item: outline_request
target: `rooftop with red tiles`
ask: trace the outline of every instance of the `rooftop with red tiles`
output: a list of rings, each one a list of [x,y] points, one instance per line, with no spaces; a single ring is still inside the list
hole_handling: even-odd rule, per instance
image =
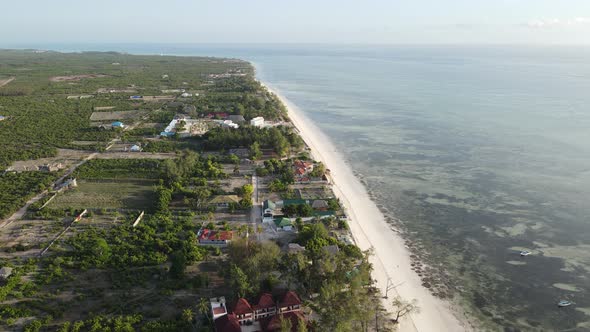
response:
[[[216,231],[207,229],[203,229],[201,233],[198,238],[200,241],[203,240],[217,241],[230,240],[233,238],[233,232],[229,231]]]
[[[242,298],[240,298],[236,303],[233,308],[233,313],[237,315],[242,315],[246,314],[254,312],[253,311],[253,310],[249,303],[246,299]]]
[[[261,295],[257,305],[252,306],[256,310],[271,308],[275,307],[276,306],[274,301],[272,295],[268,293],[265,293]]]
[[[283,297],[279,304],[280,307],[284,307],[296,305],[300,305],[301,304],[301,300],[300,299],[296,293],[292,291],[288,291]]]

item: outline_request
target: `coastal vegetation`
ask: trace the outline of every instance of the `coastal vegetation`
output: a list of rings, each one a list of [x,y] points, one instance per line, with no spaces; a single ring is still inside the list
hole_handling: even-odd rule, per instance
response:
[[[374,327],[384,332],[392,326],[382,308],[371,275],[370,252],[363,252],[351,241],[342,209],[325,179],[326,167],[310,160],[304,175],[316,181],[307,187],[295,172],[296,164],[305,153],[305,144],[288,120],[286,110],[280,100],[254,79],[252,67],[246,62],[228,59],[135,56],[116,53],[59,54],[54,52],[0,51],[0,74],[17,77],[12,83],[0,88],[0,114],[7,118],[0,122],[0,143],[7,148],[0,150],[0,218],[7,218],[34,196],[38,200],[20,217],[0,225],[0,267],[10,267],[12,272],[0,285],[0,329],[32,331],[212,331],[213,325],[208,298],[224,295],[229,302],[244,297],[252,300],[265,291],[274,296],[292,289],[302,297],[304,309],[297,330],[368,331]],[[159,135],[171,120],[187,117],[208,123],[205,133],[183,135]],[[271,222],[262,223],[260,214],[252,213],[268,198],[297,200],[272,212],[277,214]],[[239,128],[223,126],[221,120],[231,115],[244,117]],[[248,120],[261,116],[268,122],[261,128],[249,125]],[[280,318],[281,330],[288,330],[292,321]],[[115,123],[118,111],[129,117]],[[291,245],[301,250],[290,252]]]

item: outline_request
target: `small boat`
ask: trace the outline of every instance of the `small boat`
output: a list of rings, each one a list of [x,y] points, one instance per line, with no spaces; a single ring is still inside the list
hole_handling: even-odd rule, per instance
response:
[[[520,252],[520,256],[527,256],[532,254],[530,251],[524,250]]]
[[[571,301],[566,300],[562,300],[557,303],[558,307],[565,307],[569,306],[573,304]]]

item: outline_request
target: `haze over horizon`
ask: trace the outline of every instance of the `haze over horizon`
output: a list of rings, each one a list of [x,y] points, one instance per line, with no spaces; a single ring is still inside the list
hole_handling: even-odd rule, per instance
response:
[[[304,43],[434,44],[590,44],[590,2],[582,0],[557,1],[551,0],[511,0],[489,1],[450,0],[444,2],[433,0],[403,1],[371,0],[360,3],[350,0],[338,1],[334,0],[318,1],[305,0],[278,3],[270,0],[256,0],[245,2],[228,0],[192,2],[175,0],[165,2],[150,0],[121,2],[112,0],[83,2],[69,0],[41,1],[28,0],[3,4],[4,19],[0,21],[0,30],[12,32],[0,35],[0,47],[46,43]]]

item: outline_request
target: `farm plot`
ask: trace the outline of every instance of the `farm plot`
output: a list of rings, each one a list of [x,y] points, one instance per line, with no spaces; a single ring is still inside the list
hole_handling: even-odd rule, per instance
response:
[[[117,120],[121,120],[132,119],[140,117],[147,113],[144,111],[112,111],[110,112],[94,112],[91,114],[90,121],[102,121]]]
[[[155,198],[154,186],[157,182],[150,180],[128,180],[116,179],[111,180],[104,179],[100,180],[78,180],[78,187],[59,195],[52,201],[48,207],[56,209],[74,208],[79,209],[85,208],[96,209],[147,209],[152,206]]]
[[[82,75],[59,76],[55,76],[48,79],[52,82],[60,82],[75,81],[79,81],[83,79],[90,78],[101,78],[108,77],[108,75],[98,74],[84,74]]]

